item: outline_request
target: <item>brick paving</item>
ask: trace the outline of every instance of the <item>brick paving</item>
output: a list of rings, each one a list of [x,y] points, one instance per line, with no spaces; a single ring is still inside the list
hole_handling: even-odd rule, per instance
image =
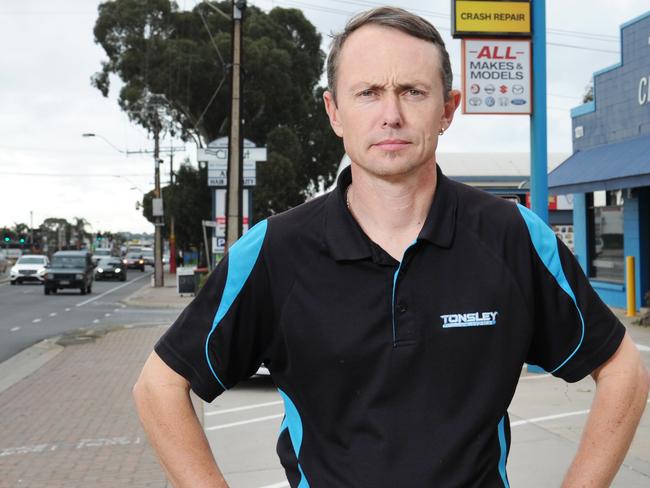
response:
[[[70,345],[42,368],[0,394],[0,488],[69,488],[84,487],[137,488],[152,487],[161,488],[169,486],[139,423],[132,398],[131,389],[145,360],[164,327],[158,327],[116,330],[89,344]]]

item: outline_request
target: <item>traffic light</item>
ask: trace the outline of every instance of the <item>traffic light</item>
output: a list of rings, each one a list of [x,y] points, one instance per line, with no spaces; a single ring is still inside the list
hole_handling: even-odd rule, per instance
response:
[[[26,241],[25,237],[21,236],[19,240],[20,244],[24,244]]]
[[[6,235],[5,235],[3,240],[4,240],[5,243],[9,243],[11,240],[10,236]]]

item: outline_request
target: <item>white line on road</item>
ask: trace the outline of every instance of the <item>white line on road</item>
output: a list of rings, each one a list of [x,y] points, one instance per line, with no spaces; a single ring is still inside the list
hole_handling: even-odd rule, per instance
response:
[[[55,312],[53,312],[49,314],[50,317],[54,317],[58,314]]]
[[[113,288],[108,290],[105,292],[97,296],[92,298],[76,304],[76,307],[81,307],[85,305],[103,297],[119,289],[129,285],[137,281],[150,276],[151,273],[145,275]]]
[[[235,422],[227,424],[223,424],[211,427],[206,428],[203,430],[208,431],[219,430],[237,426],[244,425],[252,423],[260,422],[268,420],[280,418],[284,416],[284,414],[278,414],[276,415],[266,416],[243,421]]]
[[[650,347],[648,346],[636,343],[636,346],[639,351],[646,352],[650,352]]]
[[[105,313],[104,316],[106,317],[110,317],[111,315],[111,313]]]
[[[206,416],[210,416],[223,414],[242,411],[270,406],[279,405],[283,403],[281,399],[280,401],[269,402],[245,406],[232,408],[221,410],[215,411],[211,411],[204,414]]]
[[[259,488],[281,488],[288,487],[290,486],[288,482],[284,481],[286,482],[282,482],[271,485],[266,485]]]
[[[587,410],[583,410],[565,413],[534,418],[521,420],[510,423],[511,428],[531,423],[538,423],[551,420],[587,414],[591,411],[588,408]],[[646,403],[650,403],[649,399]]]
[[[41,322],[41,319],[39,318],[37,318],[33,320],[32,323],[36,323]]]
[[[16,327],[14,327],[10,329],[10,332],[14,332],[19,330],[22,328],[18,326]]]
[[[95,319],[91,322],[94,324],[96,324],[100,322],[100,321],[99,319]]]
[[[550,377],[553,376],[549,373],[545,374],[533,374],[529,376],[521,377],[520,380],[525,380],[538,379]]]
[[[67,312],[71,311],[71,308],[65,308],[66,313]]]

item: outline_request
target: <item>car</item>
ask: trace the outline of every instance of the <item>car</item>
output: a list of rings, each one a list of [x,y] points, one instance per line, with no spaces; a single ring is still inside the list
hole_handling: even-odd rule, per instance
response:
[[[128,269],[139,269],[144,273],[145,266],[145,262],[143,257],[142,252],[128,252],[125,257],[123,261],[126,265]]]
[[[10,269],[10,283],[13,285],[20,284],[24,282],[35,282],[42,283],[45,281],[46,267],[49,263],[47,256],[41,255],[22,255],[16,262],[16,264]]]
[[[86,251],[73,251],[68,250],[56,252],[53,256],[51,263],[47,270],[44,286],[44,292],[47,296],[51,293],[55,293],[60,289],[79,289],[82,295],[92,292],[92,288],[94,269],[91,254]]]
[[[98,261],[103,258],[105,257],[109,257],[113,254],[111,249],[109,248],[96,248],[92,256],[92,260],[95,265],[97,265]]]
[[[127,269],[123,262],[124,261],[117,257],[104,257],[99,260],[95,269],[95,280],[99,281],[100,280],[117,279],[121,281],[126,281],[127,275]]]
[[[154,266],[155,259],[153,250],[145,249],[142,251],[142,255],[146,266],[147,265]]]

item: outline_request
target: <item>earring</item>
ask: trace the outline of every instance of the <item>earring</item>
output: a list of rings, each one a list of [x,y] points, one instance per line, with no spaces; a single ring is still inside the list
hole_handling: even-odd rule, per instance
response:
[[[444,135],[445,129],[441,127],[439,132],[438,135],[440,136]]]

